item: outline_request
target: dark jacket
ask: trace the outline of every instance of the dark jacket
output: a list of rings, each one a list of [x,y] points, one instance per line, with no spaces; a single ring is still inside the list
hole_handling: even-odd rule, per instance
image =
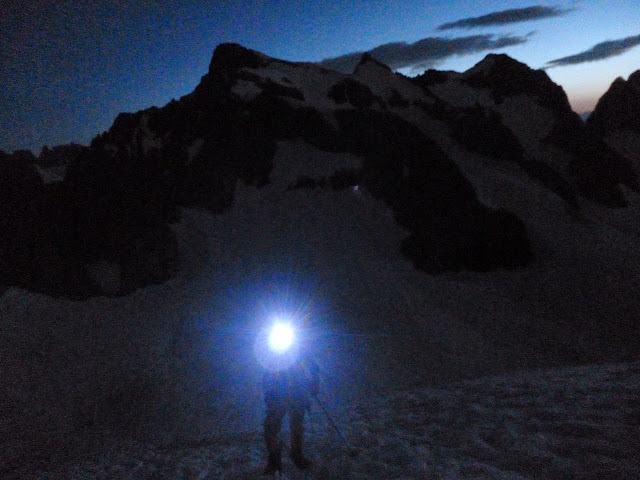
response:
[[[265,371],[263,378],[263,385],[266,402],[268,406],[275,403],[286,404],[289,406],[299,406],[307,408],[310,406],[310,397],[314,396],[318,393],[319,385],[319,369],[316,363],[310,357],[306,356],[301,358],[297,361],[289,368],[277,371]]]

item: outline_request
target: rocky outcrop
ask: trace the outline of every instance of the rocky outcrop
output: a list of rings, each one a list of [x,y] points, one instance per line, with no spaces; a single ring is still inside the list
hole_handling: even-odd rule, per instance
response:
[[[618,155],[624,158],[628,164],[623,173],[631,180],[625,183],[631,188],[638,191],[636,179],[640,177],[640,70],[629,76],[627,82],[621,78],[616,79],[608,90],[598,102],[595,109],[586,121],[587,130],[592,138],[596,138],[605,144]],[[635,185],[632,180],[636,180]]]
[[[36,162],[38,166],[45,168],[60,167],[68,165],[74,162],[82,153],[86,151],[87,147],[73,143],[61,145],[50,148],[47,146],[43,146]]]
[[[359,61],[354,70],[355,73],[364,66],[368,64],[370,65],[374,65],[378,68],[380,68],[390,73],[392,72],[390,67],[380,62],[368,53],[364,53],[361,57]]]
[[[380,106],[384,105],[384,102],[373,94],[370,88],[355,80],[349,78],[345,78],[332,86],[328,93],[328,97],[333,100],[339,105],[347,103],[352,106],[358,108],[369,108],[376,104]]]
[[[594,131],[603,135],[610,131],[621,130],[625,129],[640,135],[640,69],[629,76],[627,81],[621,78],[617,78],[612,84],[608,90],[599,100],[594,110],[586,121],[588,127]]]
[[[248,68],[252,69],[264,67],[271,63],[272,59],[255,51],[246,48],[234,43],[224,43],[217,46],[214,51],[209,67],[208,73],[211,75],[216,75],[221,71],[237,71],[243,68]]]
[[[412,81],[437,98],[437,102],[426,108],[431,115],[449,124],[454,137],[468,149],[499,160],[513,161],[521,166],[532,178],[556,193],[574,208],[578,207],[578,194],[612,207],[625,205],[625,200],[619,187],[622,184],[637,191],[639,185],[638,177],[630,167],[629,162],[603,142],[601,138],[591,135],[578,115],[572,111],[565,92],[541,70],[535,70],[505,55],[490,55],[469,70],[461,74],[429,71]]]
[[[470,69],[462,75],[462,82],[475,88],[485,88],[489,89],[493,98],[498,105],[510,97],[517,95],[526,95],[531,97],[536,103],[558,112],[567,110],[571,111],[566,94],[560,86],[552,82],[546,73],[541,70],[533,70],[525,64],[517,61],[504,54],[489,54],[478,64]]]

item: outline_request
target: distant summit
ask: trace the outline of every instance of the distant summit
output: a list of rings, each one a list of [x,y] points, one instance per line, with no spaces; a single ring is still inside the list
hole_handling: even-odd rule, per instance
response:
[[[392,72],[391,68],[383,63],[375,59],[372,55],[368,53],[364,53],[356,66],[355,71],[362,68],[369,66],[369,67],[373,66],[377,68],[380,68],[389,72]]]
[[[494,98],[499,102],[506,97],[523,94],[532,96],[541,104],[557,111],[563,111],[570,110],[568,99],[563,89],[552,81],[543,70],[535,70],[505,54],[489,54],[483,60],[463,74],[464,82],[475,87],[491,88]]]
[[[640,94],[640,69],[629,76],[628,80],[626,81],[620,77],[615,80],[605,94],[601,97],[588,121],[588,125],[595,130],[604,133],[614,130],[627,129],[640,135]]]
[[[593,136],[603,138],[610,147],[626,161],[636,178],[640,177],[640,69],[629,76],[627,81],[618,77],[598,102],[595,109],[585,123]]]
[[[473,151],[517,163],[535,180],[541,182],[572,205],[578,205],[578,194],[610,205],[624,206],[625,201],[618,185],[623,184],[633,189],[638,189],[637,175],[631,171],[627,162],[603,142],[601,137],[588,134],[584,123],[572,109],[562,88],[553,82],[543,70],[535,70],[503,54],[489,54],[475,66],[463,73],[428,71],[412,80],[438,99],[436,106],[440,116],[445,115],[455,138]]]

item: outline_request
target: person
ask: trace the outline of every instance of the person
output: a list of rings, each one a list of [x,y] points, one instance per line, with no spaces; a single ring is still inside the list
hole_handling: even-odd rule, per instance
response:
[[[295,466],[302,470],[309,468],[312,462],[303,455],[304,418],[305,412],[310,409],[311,397],[318,394],[319,386],[319,370],[317,364],[308,356],[303,356],[291,366],[285,369],[276,371],[266,370],[263,377],[264,397],[266,405],[266,415],[264,423],[264,434],[268,457],[267,466],[262,474],[271,475],[282,470],[281,451],[279,440],[279,434],[285,414],[289,413],[290,435],[290,456]]]

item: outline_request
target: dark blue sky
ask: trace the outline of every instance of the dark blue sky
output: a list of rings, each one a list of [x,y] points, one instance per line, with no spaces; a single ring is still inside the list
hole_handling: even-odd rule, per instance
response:
[[[626,77],[640,66],[640,6],[636,0],[616,1],[565,1],[553,4],[489,0],[484,2],[427,0],[380,1],[292,0],[253,0],[242,2],[206,0],[95,0],[84,2],[64,0],[0,0],[0,148],[10,151],[27,148],[38,152],[42,146],[73,142],[88,143],[93,136],[109,128],[117,113],[162,105],[193,90],[208,67],[213,49],[221,42],[234,41],[280,59],[314,61],[370,50],[389,43],[407,42],[377,50],[391,52],[385,61],[394,62],[404,73],[427,67],[464,71],[492,51],[504,52],[536,69],[551,65],[548,74],[565,88],[576,111],[589,110],[617,75]],[[447,50],[448,42],[456,46],[444,55],[439,49]]]

